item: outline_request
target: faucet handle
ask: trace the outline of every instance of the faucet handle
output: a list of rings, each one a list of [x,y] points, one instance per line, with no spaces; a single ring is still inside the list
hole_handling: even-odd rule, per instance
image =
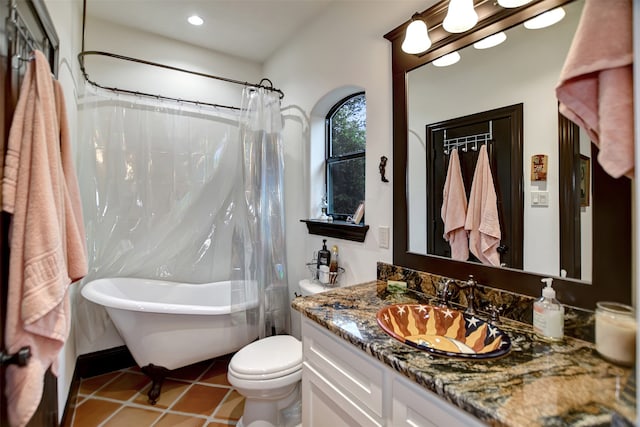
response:
[[[498,324],[501,323],[500,318],[500,313],[502,310],[502,308],[498,306],[492,305],[494,304],[490,304],[486,307],[489,312],[490,318],[490,322],[494,324]]]
[[[469,275],[469,279],[467,280],[466,284],[468,287],[475,288],[477,284],[477,283],[475,280],[473,275]]]
[[[453,279],[445,279],[441,284],[439,291],[439,296],[438,298],[442,307],[448,307],[450,297],[452,296],[451,286],[456,284]]]

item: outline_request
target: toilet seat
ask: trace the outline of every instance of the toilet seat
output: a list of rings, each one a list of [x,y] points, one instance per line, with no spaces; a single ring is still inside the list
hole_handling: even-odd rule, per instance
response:
[[[301,370],[302,366],[302,343],[293,336],[285,335],[276,335],[256,341],[244,347],[233,356],[228,367],[228,373],[239,379],[250,380],[267,380],[282,377]]]

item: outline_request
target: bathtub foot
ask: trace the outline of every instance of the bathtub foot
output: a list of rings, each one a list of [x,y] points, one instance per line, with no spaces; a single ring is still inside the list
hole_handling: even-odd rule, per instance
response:
[[[151,405],[155,405],[160,395],[161,391],[162,384],[165,378],[170,371],[166,368],[152,364],[150,364],[141,368],[142,372],[146,374],[152,381],[152,385],[148,393],[148,400]]]

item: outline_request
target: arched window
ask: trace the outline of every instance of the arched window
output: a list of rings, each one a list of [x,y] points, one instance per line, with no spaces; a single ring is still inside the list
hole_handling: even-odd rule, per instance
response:
[[[326,117],[326,141],[325,164],[326,189],[328,208],[328,214],[337,220],[345,220],[355,212],[359,204],[365,200],[365,163],[366,129],[366,101],[364,91],[346,97],[333,106]]]

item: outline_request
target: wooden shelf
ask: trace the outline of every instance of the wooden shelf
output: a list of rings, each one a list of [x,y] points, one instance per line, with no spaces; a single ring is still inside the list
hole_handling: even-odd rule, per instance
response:
[[[354,224],[349,222],[336,220],[329,222],[308,219],[304,219],[299,221],[306,223],[309,233],[322,236],[330,237],[359,242],[364,242],[369,226],[364,224]]]

